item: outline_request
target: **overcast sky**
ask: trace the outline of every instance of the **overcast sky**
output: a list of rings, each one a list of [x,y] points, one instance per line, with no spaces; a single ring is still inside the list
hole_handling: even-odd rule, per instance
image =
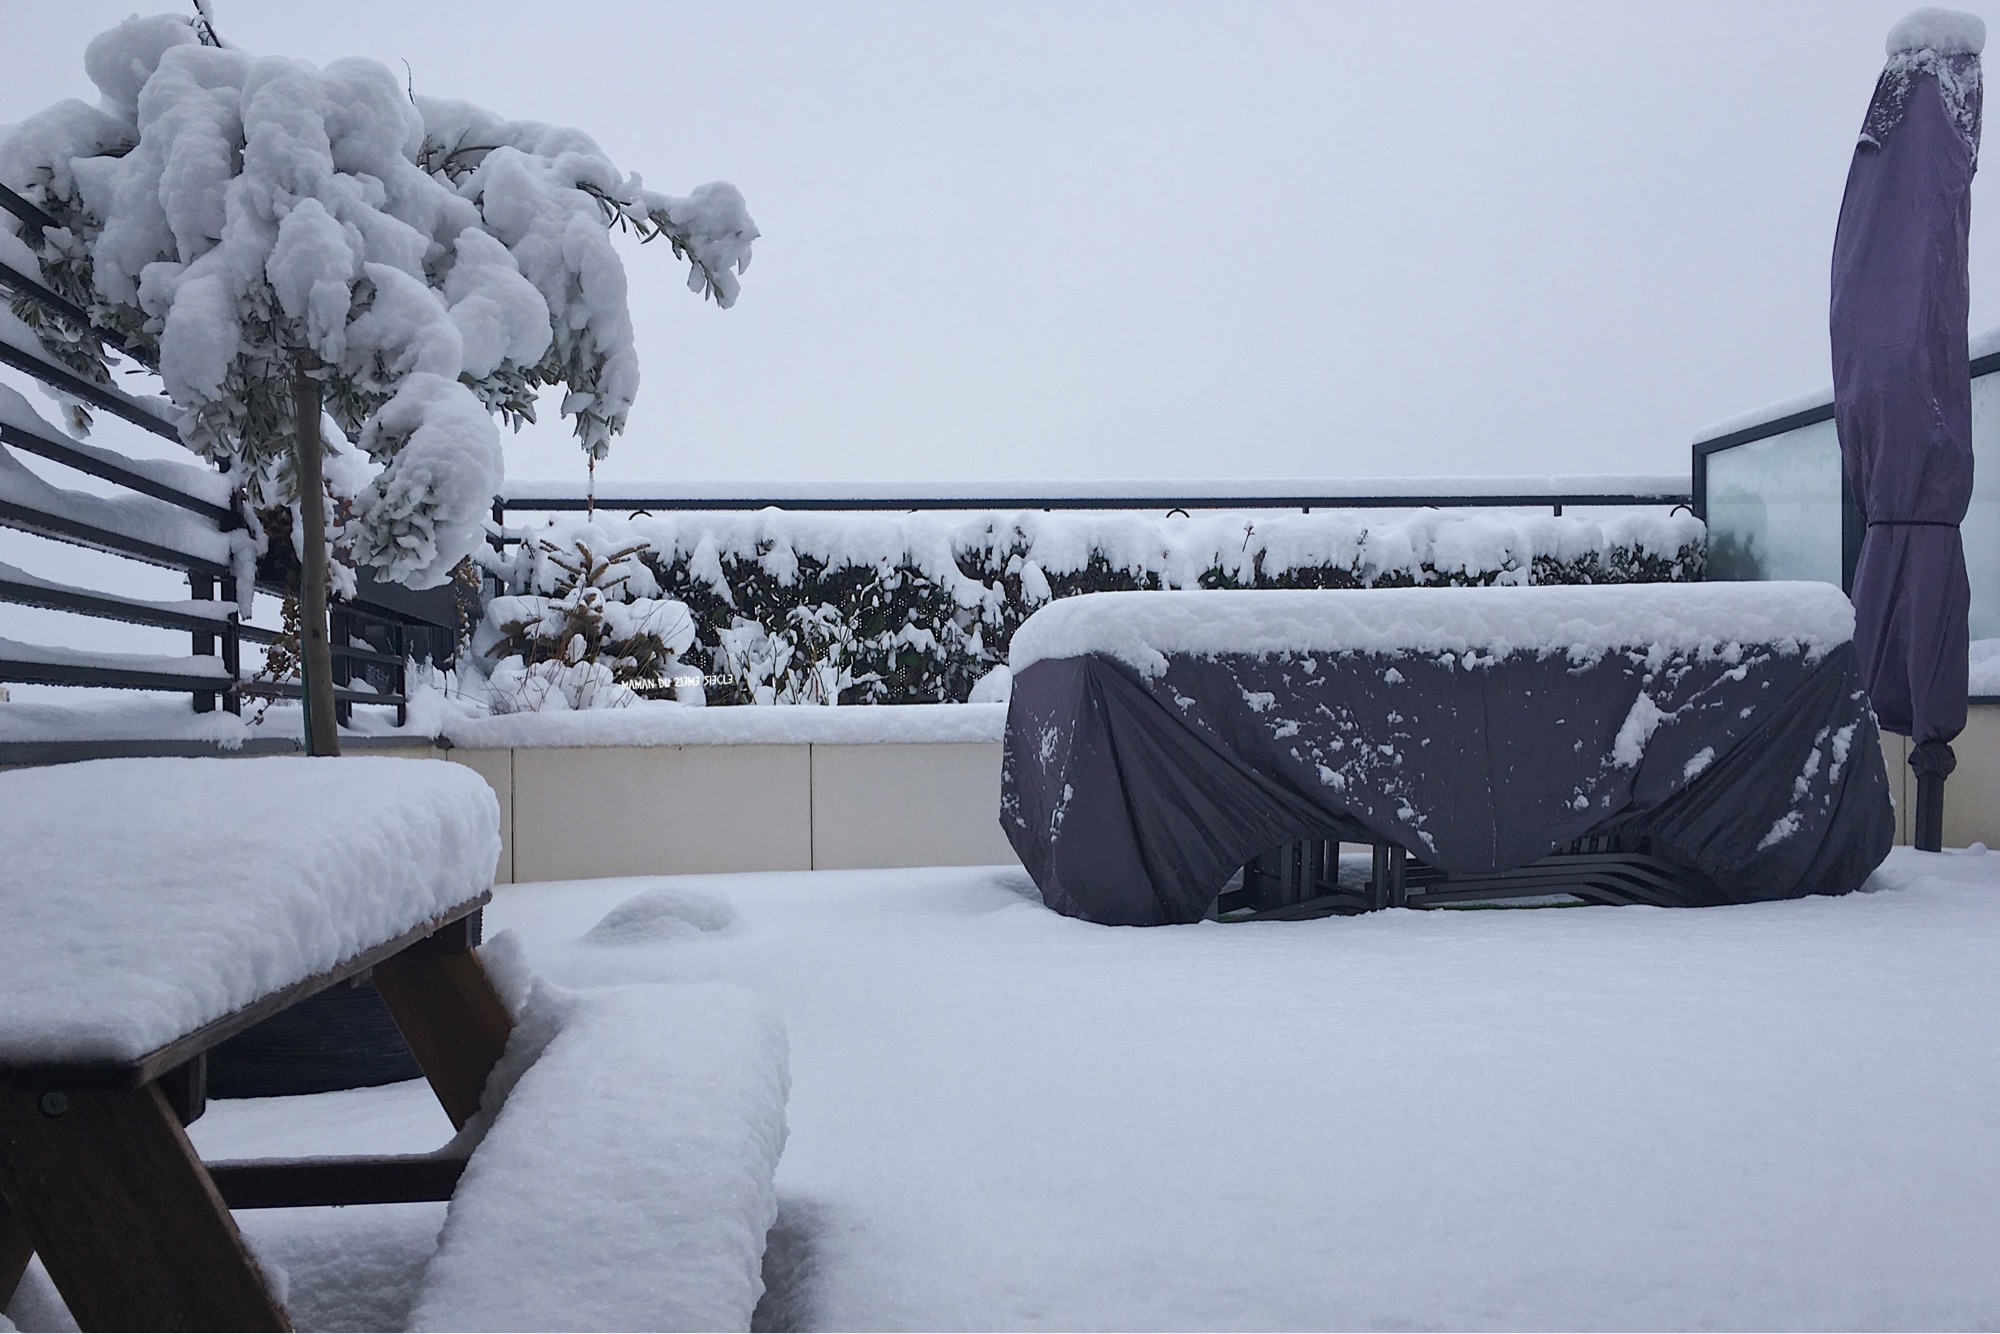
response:
[[[611,479],[976,479],[1325,477],[1686,470],[1689,441],[1707,422],[1827,383],[1827,261],[1847,163],[1901,0],[1758,4],[745,4],[216,0],[218,27],[237,46],[319,62],[356,53],[410,68],[416,89],[589,130],[623,168],[672,193],[718,177],[741,187],[764,234],[735,310],[699,303],[664,248],[625,250],[645,381],[636,411],[599,475]],[[132,11],[132,0],[0,0],[11,46],[0,123],[70,95],[94,98],[80,65],[87,39]],[[1974,187],[1972,327],[2000,326],[2000,202],[1990,170]],[[581,456],[550,412],[542,428],[508,441],[511,476],[580,478]],[[2000,5],[1971,5],[1994,26]]]

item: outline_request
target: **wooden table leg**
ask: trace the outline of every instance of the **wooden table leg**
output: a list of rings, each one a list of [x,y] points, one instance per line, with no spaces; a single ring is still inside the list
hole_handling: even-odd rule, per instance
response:
[[[488,1076],[502,1055],[513,1026],[509,1014],[473,948],[473,919],[462,919],[374,967],[373,982],[453,1124],[461,1129],[477,1111]]]
[[[0,1313],[9,1306],[34,1252],[33,1244],[20,1224],[12,1215],[4,1200],[0,1198]]]
[[[0,1189],[82,1329],[289,1330],[289,1321],[268,1290],[228,1211],[157,1084],[134,1090],[0,1091]]]

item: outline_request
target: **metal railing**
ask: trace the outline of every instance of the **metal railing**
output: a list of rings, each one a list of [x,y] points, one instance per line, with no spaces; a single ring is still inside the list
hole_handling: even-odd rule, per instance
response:
[[[1689,506],[1694,497],[1687,479],[1679,476],[1556,476],[1441,479],[1289,479],[1280,481],[913,484],[640,483],[605,486],[593,492],[563,483],[527,481],[509,485],[494,501],[493,522],[504,528],[508,512],[700,512],[775,509],[820,512],[1016,511],[1028,510],[1107,511],[1282,510],[1468,508],[1549,508],[1559,517],[1566,507]]]

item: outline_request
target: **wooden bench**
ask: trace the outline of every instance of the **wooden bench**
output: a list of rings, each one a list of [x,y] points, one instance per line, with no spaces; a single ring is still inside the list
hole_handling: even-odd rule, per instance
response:
[[[788,1060],[781,1018],[753,992],[717,983],[618,986],[571,992],[534,979],[507,953],[505,1002],[476,950],[497,843],[497,808],[472,771],[433,761],[100,761],[0,777],[0,956],[0,1308],[37,1252],[83,1329],[288,1329],[287,1315],[239,1234],[230,1209],[450,1200],[440,1244],[412,1311],[415,1328],[747,1328],[760,1293],[763,1245],[776,1216],[775,1173],[785,1136]],[[202,1162],[183,1128],[203,1111],[203,1058],[217,1043],[321,990],[370,976],[459,1135],[437,1154]],[[77,851],[78,828],[100,828],[123,792],[134,829]],[[231,808],[234,820],[218,831],[191,818],[207,801]]]
[[[411,1311],[410,1329],[747,1329],[762,1288],[762,1256],[777,1210],[774,1175],[786,1132],[787,1059],[782,1021],[768,1003],[741,987],[718,983],[640,984],[567,992],[538,983],[528,1000],[508,1073],[525,1064],[465,1169]]]

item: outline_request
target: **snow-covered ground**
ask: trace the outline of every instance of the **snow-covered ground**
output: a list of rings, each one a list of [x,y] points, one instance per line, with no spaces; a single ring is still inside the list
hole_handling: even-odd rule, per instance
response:
[[[775,1000],[790,1031],[793,1089],[760,1325],[769,1328],[1744,1328],[1989,1328],[2000,1322],[2000,985],[2000,854],[1897,852],[1864,893],[1843,898],[1681,911],[1629,908],[1399,912],[1315,923],[1096,928],[1043,910],[1022,874],[993,868],[690,877],[501,886],[487,928],[517,931],[537,969],[572,987],[648,979],[737,981]],[[396,1327],[442,1218],[442,1205],[242,1214],[261,1251],[285,1268],[301,1328]],[[421,1084],[311,1098],[215,1104],[191,1131],[208,1156],[425,1149],[450,1133]],[[25,1329],[47,1318],[31,1288],[12,1312]]]

